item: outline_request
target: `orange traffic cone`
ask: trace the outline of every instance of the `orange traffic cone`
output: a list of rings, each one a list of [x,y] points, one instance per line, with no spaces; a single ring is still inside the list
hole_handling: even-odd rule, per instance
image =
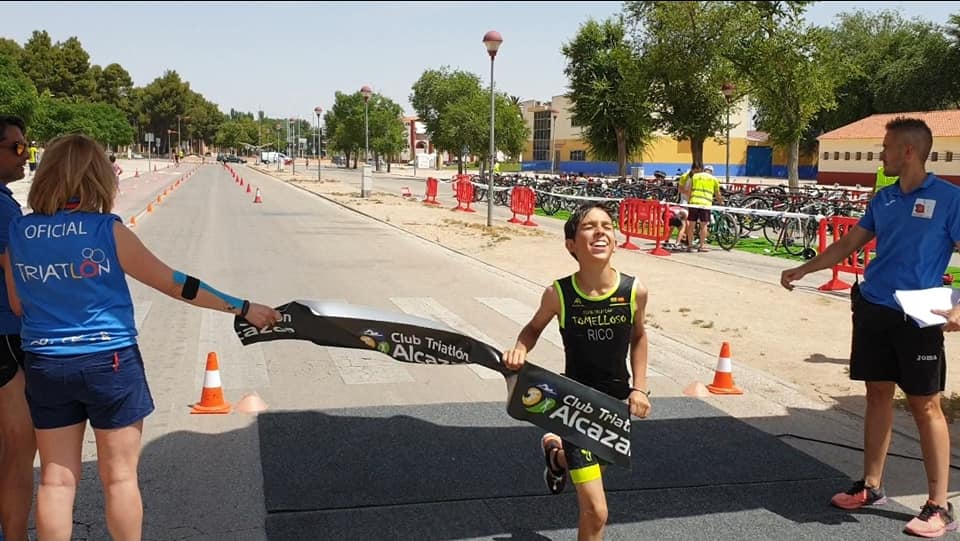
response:
[[[223,414],[230,413],[231,407],[229,403],[225,402],[222,389],[217,356],[215,352],[209,352],[206,363],[206,368],[203,387],[200,401],[192,407],[191,414]]]
[[[262,203],[260,188],[258,187],[255,194],[255,198],[253,202],[256,204]]]
[[[246,193],[251,193],[251,186],[252,185],[248,184],[247,185]]]
[[[729,343],[723,341],[716,369],[713,384],[707,385],[707,389],[712,393],[717,394],[738,395],[743,394],[742,390],[735,386],[732,373],[732,362]]]
[[[256,392],[245,394],[236,405],[236,409],[239,413],[248,414],[254,414],[259,413],[268,409],[268,405],[264,401]]]

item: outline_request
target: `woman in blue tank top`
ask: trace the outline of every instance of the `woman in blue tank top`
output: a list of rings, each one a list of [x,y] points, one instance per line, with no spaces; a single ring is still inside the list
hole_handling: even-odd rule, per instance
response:
[[[117,191],[116,177],[102,147],[88,136],[73,134],[52,141],[35,176],[27,199],[33,213],[11,221],[9,250],[2,257],[11,308],[22,317],[21,337],[25,354],[26,395],[37,438],[42,469],[37,499],[36,526],[38,539],[71,539],[74,495],[81,475],[81,452],[87,420],[95,431],[100,475],[103,486],[108,530],[114,539],[139,540],[142,535],[142,505],[137,476],[143,420],[154,408],[137,342],[132,299],[126,283],[126,275],[191,305],[240,315],[257,327],[269,326],[281,318],[277,310],[227,295],[162,263],[111,211]]]

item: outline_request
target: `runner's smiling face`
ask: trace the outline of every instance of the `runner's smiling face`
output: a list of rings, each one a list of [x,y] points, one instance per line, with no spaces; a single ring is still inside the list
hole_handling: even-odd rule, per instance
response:
[[[608,261],[614,252],[615,240],[612,218],[608,213],[599,208],[592,208],[583,218],[577,228],[576,234],[572,240],[566,240],[566,248],[582,263],[588,260],[603,261]]]

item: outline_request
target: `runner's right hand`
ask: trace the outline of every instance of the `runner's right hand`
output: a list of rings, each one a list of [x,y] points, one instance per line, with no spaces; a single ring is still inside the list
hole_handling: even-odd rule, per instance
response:
[[[516,371],[521,368],[525,361],[526,351],[520,348],[514,348],[504,352],[503,357],[503,361],[506,368]]]

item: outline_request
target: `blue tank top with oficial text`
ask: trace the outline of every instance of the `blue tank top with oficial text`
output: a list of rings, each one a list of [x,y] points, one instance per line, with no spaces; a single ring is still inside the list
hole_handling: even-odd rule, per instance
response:
[[[118,259],[113,227],[120,219],[117,215],[72,211],[60,211],[52,216],[31,214],[13,220],[10,225],[9,246],[12,273],[23,310],[21,336],[23,350],[40,355],[70,356],[114,350],[135,344],[137,333],[134,321],[134,309],[126,280]]]

